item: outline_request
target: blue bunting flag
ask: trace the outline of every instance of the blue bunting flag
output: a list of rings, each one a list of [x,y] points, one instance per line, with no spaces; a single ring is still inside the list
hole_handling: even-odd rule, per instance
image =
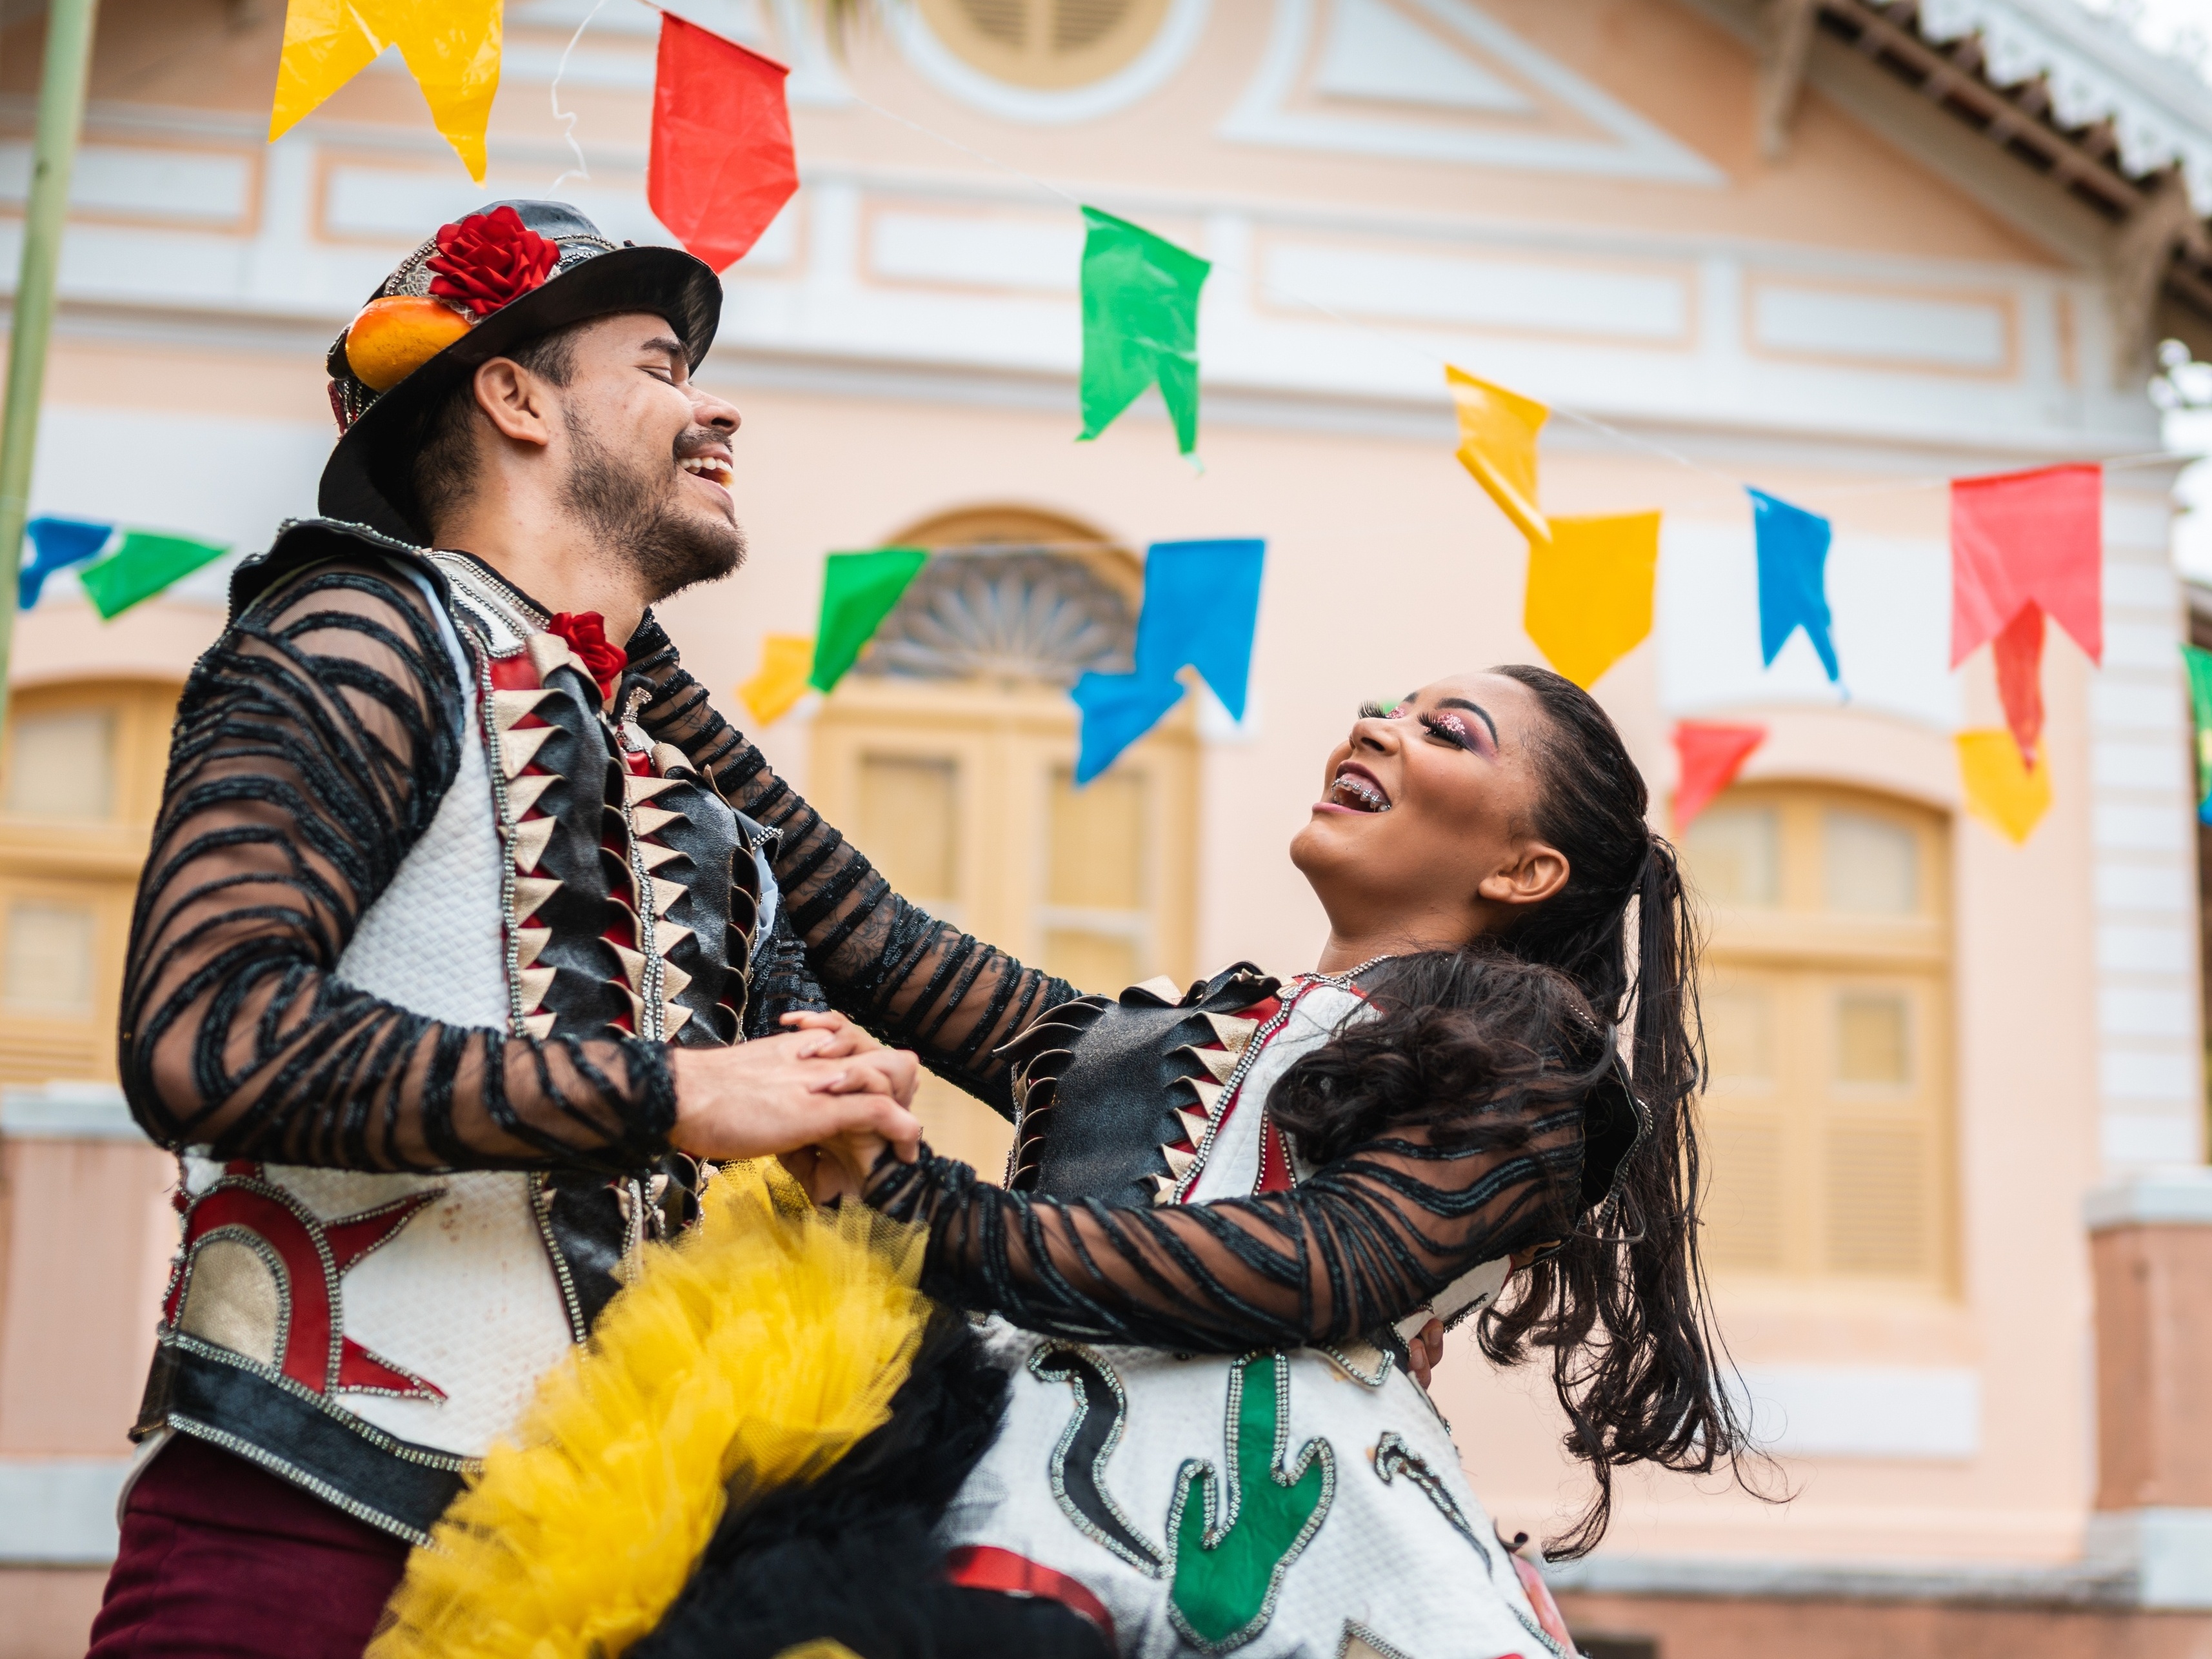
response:
[[[1147,550],[1142,608],[1137,630],[1134,672],[1126,675],[1085,674],[1073,693],[1083,715],[1076,783],[1088,783],[1162,719],[1183,694],[1176,675],[1185,666],[1194,667],[1234,719],[1243,719],[1266,544],[1257,538],[1158,543]]]
[[[60,570],[94,559],[107,544],[116,531],[114,525],[45,516],[31,519],[26,527],[33,549],[32,557],[18,568],[18,609],[27,612],[37,605],[47,577]]]
[[[1077,786],[1086,784],[1112,764],[1122,751],[1149,732],[1182,696],[1184,687],[1172,675],[1155,680],[1139,674],[1114,675],[1086,672],[1071,692],[1081,713],[1079,749],[1075,776]]]
[[[1770,668],[1792,632],[1802,626],[1832,683],[1840,680],[1839,665],[1832,635],[1832,617],[1825,590],[1825,565],[1832,539],[1831,521],[1754,488],[1747,488],[1754,508],[1761,641],[1764,661]]]

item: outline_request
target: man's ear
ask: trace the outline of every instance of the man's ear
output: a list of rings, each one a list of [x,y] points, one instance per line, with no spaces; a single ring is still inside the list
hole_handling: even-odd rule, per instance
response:
[[[544,379],[508,358],[495,357],[479,366],[474,373],[472,386],[477,404],[497,431],[508,440],[544,447],[550,443],[554,433],[550,390]]]
[[[1565,855],[1547,843],[1531,841],[1516,847],[1512,861],[1484,878],[1478,885],[1478,894],[1491,902],[1509,905],[1539,903],[1556,895],[1566,884],[1571,868]]]

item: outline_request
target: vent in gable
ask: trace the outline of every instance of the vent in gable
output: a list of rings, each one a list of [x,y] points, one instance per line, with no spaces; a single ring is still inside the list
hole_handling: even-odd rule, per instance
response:
[[[1126,67],[1151,43],[1164,20],[1169,0],[919,0],[919,9],[931,33],[969,65],[1008,85],[1042,90],[1061,90],[1091,85]]]

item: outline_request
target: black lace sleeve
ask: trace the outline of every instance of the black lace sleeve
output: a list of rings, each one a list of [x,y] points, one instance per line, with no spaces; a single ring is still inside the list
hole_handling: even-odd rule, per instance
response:
[[[793,925],[831,1004],[888,1042],[915,1049],[929,1067],[1012,1119],[1013,1109],[1007,1065],[993,1052],[1044,1009],[1077,996],[1075,989],[932,917],[896,894],[865,858],[770,769],[763,756],[712,708],[703,688],[683,668],[665,632],[649,614],[629,645],[631,665],[653,681],[656,692],[640,718],[653,738],[679,746],[738,810],[781,835],[773,864]]]
[[[365,909],[389,884],[453,782],[459,760],[463,703],[457,670],[430,599],[408,577],[370,561],[316,566],[249,607],[195,667],[179,707],[167,785],[135,910],[122,1006],[119,1066],[134,1115],[149,1135],[168,1147],[207,1146],[217,1156],[376,1170],[577,1165],[634,1170],[662,1150],[673,1117],[673,1091],[661,1047],[629,1038],[533,1040],[442,1024],[344,986],[332,974]]]
[[[1580,1170],[1583,1114],[1580,1103],[1548,1104],[1519,1117],[1487,1112],[1469,1126],[1407,1125],[1360,1145],[1291,1190],[1200,1205],[1125,1207],[1039,1198],[986,1184],[965,1164],[927,1155],[911,1166],[886,1156],[870,1180],[866,1201],[894,1218],[927,1224],[931,1232],[923,1288],[951,1304],[997,1313],[1024,1328],[1077,1340],[1139,1345],[1183,1352],[1239,1352],[1345,1340],[1372,1333],[1417,1310],[1470,1268],[1564,1233]]]
[[[781,1018],[788,1012],[826,1011],[830,1006],[806,961],[804,947],[791,927],[787,910],[779,903],[770,933],[760,948],[752,967],[744,1035],[749,1039],[775,1035],[782,1030]]]

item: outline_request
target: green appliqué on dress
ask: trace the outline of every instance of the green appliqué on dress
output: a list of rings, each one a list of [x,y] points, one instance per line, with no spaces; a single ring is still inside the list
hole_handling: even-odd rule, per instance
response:
[[[1230,1373],[1226,1419],[1228,1458],[1225,1480],[1203,1459],[1187,1460],[1180,1470],[1167,1529],[1175,1551],[1169,1613],[1177,1630],[1204,1653],[1225,1653],[1258,1636],[1273,1615],[1285,1572],[1316,1533],[1334,1500],[1335,1474],[1333,1449],[1324,1438],[1310,1439],[1289,1462],[1288,1423],[1290,1368],[1284,1356],[1265,1355],[1238,1360]]]

